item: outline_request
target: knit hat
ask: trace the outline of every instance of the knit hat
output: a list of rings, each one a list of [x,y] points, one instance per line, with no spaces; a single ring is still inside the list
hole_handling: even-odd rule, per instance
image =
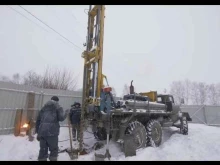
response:
[[[70,106],[73,107],[74,107],[78,105],[79,106],[80,106],[82,105],[78,102],[74,102],[74,104]]]
[[[58,103],[59,99],[57,96],[53,96],[51,99],[51,100],[56,101],[57,101]]]

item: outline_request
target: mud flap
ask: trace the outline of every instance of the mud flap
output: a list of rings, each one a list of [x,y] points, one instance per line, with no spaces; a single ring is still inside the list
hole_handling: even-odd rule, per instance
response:
[[[123,147],[125,155],[125,157],[132,156],[136,156],[136,145],[134,141],[134,135],[132,134],[127,134],[129,135],[124,135],[124,142]]]
[[[188,112],[182,112],[183,116],[185,116],[187,120],[188,121],[192,121],[192,117],[191,119]]]

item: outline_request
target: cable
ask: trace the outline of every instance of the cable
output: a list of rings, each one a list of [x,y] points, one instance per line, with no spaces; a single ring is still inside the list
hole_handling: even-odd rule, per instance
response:
[[[54,15],[59,21],[64,23],[64,21],[58,17],[58,16],[57,12],[53,9],[50,8],[52,10],[54,10],[52,11],[56,14]],[[78,34],[71,28],[72,32],[77,34],[78,36],[82,41],[83,43],[83,41],[82,37]],[[47,4],[47,8],[49,8],[48,6]],[[65,9],[65,11],[66,11],[66,10]]]
[[[24,17],[28,20],[33,23],[47,32],[49,32],[47,30],[38,24],[34,22],[24,15],[13,8],[11,6],[7,5],[5,5],[16,12]]]
[[[11,9],[25,18],[36,25],[40,28],[49,33],[50,32],[43,27],[31,20],[27,17],[15,9],[8,5],[5,5]],[[59,38],[55,38],[58,39],[64,43],[65,44],[69,46],[71,45],[66,44],[64,41]],[[72,48],[72,47],[71,46],[71,48]]]
[[[75,16],[72,12],[70,12],[71,16],[77,21],[77,18]]]
[[[74,15],[74,13],[71,12],[71,11],[67,11],[67,10],[65,10],[68,15],[70,14],[73,17],[73,19],[75,19],[77,24],[78,23],[78,25],[80,25],[82,28],[85,28],[87,26],[81,23],[80,21],[79,22],[75,15]],[[69,14],[68,13],[69,13]]]
[[[74,14],[75,13],[73,13],[69,11],[68,10],[69,13],[79,24],[80,25],[81,25],[84,29],[85,25],[82,25],[80,21],[78,21],[78,20]],[[83,9],[86,10],[90,10],[88,9]],[[67,12],[67,10],[65,11]],[[68,13],[67,13],[67,14],[68,14]]]
[[[51,27],[37,17],[33,14],[24,8],[20,5],[17,5],[20,7],[35,18],[42,23],[52,30],[60,36],[66,40],[73,45],[81,50],[84,50],[78,46],[62,35]]]
[[[75,44],[65,37],[51,27],[37,17],[26,9],[24,8],[20,5],[17,5],[20,7],[34,17],[42,23],[48,27],[56,33],[69,42],[73,45],[81,50],[82,50],[80,47]]]

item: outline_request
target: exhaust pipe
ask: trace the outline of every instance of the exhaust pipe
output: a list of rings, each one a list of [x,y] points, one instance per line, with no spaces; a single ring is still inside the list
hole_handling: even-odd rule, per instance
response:
[[[132,85],[133,81],[132,79],[130,87],[130,94],[134,94],[134,86]]]

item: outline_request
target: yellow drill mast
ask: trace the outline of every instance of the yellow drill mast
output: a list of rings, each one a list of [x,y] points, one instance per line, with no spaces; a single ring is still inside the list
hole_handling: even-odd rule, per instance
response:
[[[83,139],[83,134],[85,118],[85,113],[86,115],[88,104],[92,104],[96,106],[100,106],[100,98],[101,90],[103,86],[103,78],[107,78],[102,74],[103,53],[103,49],[104,29],[105,7],[104,5],[103,5],[90,5],[89,7],[88,16],[88,20],[86,49],[82,54],[83,59],[84,57],[84,67],[83,86],[82,107],[81,117],[80,130],[80,140],[79,147],[80,151],[82,151]]]

